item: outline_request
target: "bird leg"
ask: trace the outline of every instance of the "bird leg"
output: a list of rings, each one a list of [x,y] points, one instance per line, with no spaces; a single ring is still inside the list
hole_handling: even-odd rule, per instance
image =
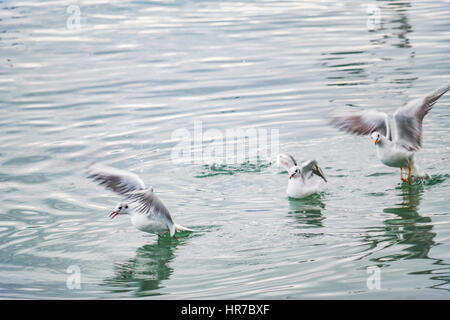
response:
[[[411,185],[411,171],[412,171],[411,167],[408,167],[408,174],[407,179],[406,179],[409,185]]]
[[[401,169],[401,181],[403,182],[407,182],[407,180],[403,178],[403,168],[399,168]]]

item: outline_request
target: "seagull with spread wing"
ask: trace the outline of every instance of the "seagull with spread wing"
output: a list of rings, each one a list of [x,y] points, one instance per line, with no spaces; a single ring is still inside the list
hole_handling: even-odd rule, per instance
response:
[[[422,123],[425,116],[432,108],[436,101],[450,89],[450,85],[446,85],[438,89],[424,97],[413,100],[404,106],[397,109],[390,119],[386,113],[373,110],[344,115],[332,115],[330,121],[335,127],[352,134],[363,135],[371,135],[376,147],[377,155],[381,162],[387,166],[401,168],[401,181],[411,183],[411,173],[413,172],[420,176],[415,165],[415,152],[419,150],[422,146]],[[403,169],[408,170],[406,180],[403,176]]]
[[[169,230],[171,236],[175,238],[175,232],[180,230],[189,231],[195,231],[176,224],[173,220],[168,210],[159,198],[153,191],[152,187],[147,188],[139,176],[133,173],[121,170],[104,165],[96,164],[89,167],[88,172],[90,178],[107,188],[121,195],[125,198],[125,202],[120,202],[110,215],[111,219],[120,214],[126,214],[130,215],[132,224],[139,230],[150,233],[155,233],[159,235]]]
[[[289,180],[286,192],[289,197],[297,199],[303,198],[315,193],[318,192],[319,188],[320,180],[314,179],[315,175],[321,178],[326,182],[328,182],[322,170],[319,166],[316,160],[309,160],[304,162],[299,166],[294,158],[294,157],[288,154],[280,154],[278,157],[278,164],[289,172]]]

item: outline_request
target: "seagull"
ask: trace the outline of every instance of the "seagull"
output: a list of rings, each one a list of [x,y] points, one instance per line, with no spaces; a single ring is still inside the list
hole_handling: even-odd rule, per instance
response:
[[[374,110],[370,110],[344,115],[331,115],[330,123],[339,129],[352,134],[361,135],[370,135],[376,147],[377,155],[381,162],[387,166],[400,168],[400,176],[402,181],[411,184],[411,173],[420,177],[422,177],[415,163],[415,152],[419,151],[422,146],[422,123],[424,118],[432,108],[436,101],[450,89],[450,85],[446,85],[421,98],[416,99],[397,109],[391,118],[385,113]],[[406,180],[403,176],[403,169],[408,171]]]
[[[278,157],[278,164],[289,172],[289,180],[286,192],[289,197],[297,199],[303,198],[315,193],[318,192],[320,181],[314,180],[314,175],[321,177],[326,183],[327,181],[322,170],[319,166],[316,160],[309,160],[304,162],[299,166],[293,156],[286,154],[280,154]]]
[[[125,201],[117,204],[114,210],[110,215],[111,219],[120,214],[126,214],[130,215],[132,224],[139,230],[150,233],[155,233],[159,236],[168,230],[172,238],[175,238],[175,231],[195,231],[176,224],[173,220],[168,210],[159,198],[154,192],[153,187],[146,187],[144,183],[139,176],[133,173],[101,164],[95,164],[89,167],[88,172],[90,178],[109,189],[124,197]]]

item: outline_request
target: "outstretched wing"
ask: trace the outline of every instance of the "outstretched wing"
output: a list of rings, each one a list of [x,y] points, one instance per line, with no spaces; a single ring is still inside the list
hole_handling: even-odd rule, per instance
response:
[[[390,132],[389,128],[388,117],[386,113],[372,110],[367,111],[343,115],[330,115],[330,123],[339,129],[344,131],[348,133],[359,135],[368,135],[375,131],[379,132],[390,140]]]
[[[285,169],[285,170],[289,171],[290,168],[297,165],[297,163],[293,156],[292,156],[288,154],[279,154],[278,159],[278,165]]]
[[[108,189],[113,191],[121,195],[125,195],[133,191],[145,189],[146,187],[143,181],[136,174],[104,165],[100,164],[95,164],[88,168],[88,177],[92,179]]]
[[[133,208],[135,212],[149,216],[152,216],[158,220],[163,221],[169,224],[173,224],[173,222],[169,211],[168,210],[156,194],[154,193],[152,188],[147,189],[133,192],[127,194],[126,198],[129,203],[129,205]]]
[[[304,162],[303,162],[301,167],[303,178],[307,179],[311,178],[314,174],[320,177],[326,182],[327,182],[327,180],[322,170],[319,166],[317,161],[315,160],[309,160]]]
[[[410,151],[416,151],[420,149],[422,145],[422,125],[423,119],[440,97],[450,90],[450,85],[447,85],[436,90],[424,98],[415,99],[399,109],[394,113],[394,117],[397,133],[396,142],[402,145]]]

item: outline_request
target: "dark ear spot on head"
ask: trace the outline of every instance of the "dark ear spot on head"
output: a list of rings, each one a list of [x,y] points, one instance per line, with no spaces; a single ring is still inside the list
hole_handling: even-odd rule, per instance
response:
[[[128,207],[128,205],[125,205],[126,210]]]

